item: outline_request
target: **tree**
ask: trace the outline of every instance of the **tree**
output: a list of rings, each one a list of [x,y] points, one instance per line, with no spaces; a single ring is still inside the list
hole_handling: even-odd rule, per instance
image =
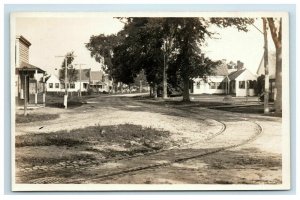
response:
[[[275,25],[275,21],[274,18],[267,18],[271,34],[276,50],[276,78],[275,83],[276,91],[275,110],[276,113],[281,113],[282,111],[282,18],[281,18],[277,20],[278,24],[279,25]]]
[[[115,70],[112,63],[113,55],[113,50],[118,44],[122,36],[113,34],[109,35],[99,34],[101,35],[94,36],[94,35],[90,37],[90,41],[86,45],[86,47],[90,52],[91,57],[94,57],[97,62],[102,63],[104,67],[104,71],[112,78],[115,71]],[[114,88],[116,87],[116,80],[113,80]]]
[[[264,62],[265,76],[264,93],[264,112],[265,114],[269,113],[269,80],[269,76],[268,59],[268,46],[267,29],[267,20],[266,18],[262,18],[263,22],[263,26],[264,42]]]
[[[210,37],[214,34],[208,30],[209,27],[212,23],[222,28],[232,26],[236,27],[240,31],[248,31],[247,25],[253,23],[255,19],[247,18],[211,18],[207,19],[203,18],[178,18],[178,30],[176,34],[176,41],[179,52],[177,59],[177,63],[179,67],[179,71],[181,72],[181,77],[183,80],[183,101],[190,101],[189,92],[189,84],[191,78],[207,74],[209,67],[215,66],[213,62],[209,62],[209,65],[206,65],[204,59],[200,57],[201,49],[200,48],[204,41],[206,36]]]
[[[74,59],[74,52],[70,52],[66,54],[67,62],[67,79],[69,83],[72,83],[77,81],[78,75],[78,71],[73,67],[72,63]],[[65,82],[65,57],[61,65],[61,70],[59,72],[59,79],[63,82]]]
[[[125,83],[132,83],[137,74],[143,69],[146,75],[147,80],[153,92],[155,98],[157,95],[157,85],[163,82],[164,98],[166,95],[167,82],[171,82],[168,78],[168,73],[172,72],[172,77],[176,76],[183,84],[183,101],[189,101],[189,83],[191,78],[208,74],[211,71],[208,69],[216,64],[209,59],[204,57],[201,53],[200,47],[204,43],[206,35],[210,37],[213,34],[207,30],[210,24],[215,24],[220,27],[234,26],[243,31],[247,31],[247,24],[253,23],[253,19],[243,18],[149,18],[130,18],[120,18],[124,24],[124,29],[117,34],[118,38],[115,43],[108,40],[108,36],[101,35],[91,37],[90,42],[87,46],[93,56],[97,59],[107,56],[109,63],[111,63],[110,72],[113,77]]]

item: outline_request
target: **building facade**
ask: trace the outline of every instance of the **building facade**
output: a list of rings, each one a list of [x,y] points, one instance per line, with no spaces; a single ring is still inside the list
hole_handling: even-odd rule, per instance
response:
[[[29,48],[31,44],[27,39],[22,36],[16,36],[15,43],[15,98],[15,102],[17,106],[24,105],[25,102],[29,104],[45,104],[45,87],[42,76],[43,78],[45,71],[29,63]]]

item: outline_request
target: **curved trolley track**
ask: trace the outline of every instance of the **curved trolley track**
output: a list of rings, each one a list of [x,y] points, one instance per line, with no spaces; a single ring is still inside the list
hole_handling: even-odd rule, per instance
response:
[[[136,155],[115,159],[108,159],[103,162],[96,163],[90,166],[85,166],[85,170],[97,173],[93,176],[82,177],[63,179],[55,177],[55,171],[47,173],[47,177],[35,179],[29,182],[33,183],[93,183],[111,179],[113,177],[120,177],[128,174],[145,170],[158,168],[170,165],[174,163],[182,162],[234,148],[247,144],[256,139],[263,131],[261,126],[257,122],[248,120],[236,122],[237,123],[225,122],[219,120],[206,117],[200,117],[198,113],[190,109],[183,111],[187,111],[189,115],[193,116],[198,120],[212,120],[216,123],[220,124],[221,128],[217,132],[210,134],[205,138],[198,139],[195,141],[178,146],[146,153],[142,155]],[[143,105],[145,107],[153,109],[162,110],[161,106],[145,105],[139,102],[134,102],[133,105],[139,106]],[[112,169],[102,166],[109,163],[113,163],[117,166]],[[117,99],[117,104],[122,106],[126,105],[126,102]],[[229,142],[225,142],[229,138],[233,138],[236,140]],[[251,128],[249,129],[245,128],[243,130],[243,123]],[[194,149],[190,153],[189,149]],[[238,124],[242,122],[242,126]],[[177,109],[178,112],[181,109]]]
[[[134,167],[130,167],[119,170],[112,171],[99,175],[95,176],[89,179],[75,180],[71,180],[67,183],[83,183],[81,182],[93,183],[94,181],[99,182],[110,179],[113,177],[119,177],[124,176],[131,173],[138,172],[143,170],[152,169],[163,167],[176,163],[182,162],[190,160],[217,153],[234,148],[242,146],[255,140],[263,131],[262,127],[256,122],[252,121],[248,121],[256,126],[256,130],[251,136],[244,140],[239,143],[228,145],[221,146],[216,148],[209,148],[203,152],[203,149],[196,151],[185,156],[180,155],[168,160],[161,162],[150,164],[141,165]],[[147,154],[147,157],[155,155],[157,157],[159,157],[161,153],[166,153],[175,150],[174,147],[173,149],[165,150],[149,154]],[[192,144],[187,145],[196,145],[204,141],[198,141],[197,141]],[[224,133],[226,129],[225,129],[214,138],[216,138]],[[130,162],[133,157],[129,158],[125,158]],[[213,140],[213,138],[209,139],[205,141]],[[179,148],[175,148],[178,149],[183,148],[183,145]]]

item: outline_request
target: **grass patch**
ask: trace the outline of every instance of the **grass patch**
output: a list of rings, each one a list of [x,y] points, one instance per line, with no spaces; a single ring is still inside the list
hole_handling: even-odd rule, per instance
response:
[[[95,158],[93,155],[85,154],[74,154],[72,155],[67,155],[59,157],[34,157],[30,156],[26,157],[22,157],[17,159],[17,163],[21,163],[26,166],[27,165],[31,166],[46,165],[53,165],[61,162],[65,162],[67,161],[71,162],[78,161],[91,160],[95,160]]]
[[[60,131],[51,133],[35,134],[24,135],[16,136],[15,140],[16,152],[16,162],[17,166],[52,165],[61,162],[72,162],[80,160],[97,160],[97,162],[104,162],[110,159],[118,159],[130,156],[141,155],[168,147],[170,144],[168,138],[170,134],[169,132],[156,130],[152,128],[143,128],[145,127],[129,124],[123,124],[125,125],[107,126],[94,126],[68,131]]]
[[[59,114],[29,114],[26,116],[19,114],[17,114],[16,117],[16,123],[27,123],[39,121],[46,121],[56,119],[59,117]]]
[[[15,145],[16,147],[33,146],[48,146],[52,145],[59,146],[69,146],[69,147],[77,145],[83,144],[83,141],[77,140],[70,137],[72,136],[68,135],[67,138],[65,135],[61,135],[57,133],[53,134],[43,134],[27,135],[17,136]]]
[[[245,106],[229,107],[216,107],[211,109],[214,109],[221,110],[225,111],[241,113],[256,114],[264,114],[264,105],[253,105],[249,106]],[[280,113],[279,115],[274,113],[275,110],[272,106],[270,109],[270,114],[269,112],[268,116],[272,116],[281,117]]]
[[[69,146],[69,147],[81,145],[91,143],[105,144],[112,143],[129,148],[138,144],[143,145],[147,147],[151,146],[156,149],[159,145],[159,141],[163,141],[163,139],[168,137],[170,133],[166,131],[158,131],[154,129],[150,128],[146,128],[139,126],[128,124],[112,126],[94,126],[68,131],[61,131],[50,133],[39,134],[35,134],[16,136],[16,140],[15,147],[34,146],[48,146],[52,145],[59,146]]]
[[[200,101],[187,101],[189,102],[178,100],[164,100],[160,99],[156,100],[151,99],[139,99],[142,103],[153,104],[151,105],[168,106],[174,106],[174,107],[178,106],[182,106],[199,107],[205,107],[218,106],[227,105],[231,105],[230,103],[220,102],[208,102]]]
[[[64,98],[63,94],[57,95],[59,94],[52,94],[50,95],[46,95],[46,105],[47,107],[64,108],[63,102]],[[68,108],[73,108],[83,106],[81,105],[86,104],[86,99],[91,98],[93,97],[91,96],[85,97],[71,96],[69,93],[68,100]]]

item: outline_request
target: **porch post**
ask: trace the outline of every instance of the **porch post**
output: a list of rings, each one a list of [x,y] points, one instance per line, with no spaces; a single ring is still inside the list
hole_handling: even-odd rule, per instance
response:
[[[35,105],[37,105],[37,77],[36,79],[37,75],[37,70],[35,70],[35,82],[36,80],[35,85]]]
[[[24,75],[24,116],[27,116],[27,75]]]
[[[46,98],[46,93],[45,89],[46,91],[45,82],[45,74],[43,74],[43,104],[44,108],[46,104],[45,102]]]

